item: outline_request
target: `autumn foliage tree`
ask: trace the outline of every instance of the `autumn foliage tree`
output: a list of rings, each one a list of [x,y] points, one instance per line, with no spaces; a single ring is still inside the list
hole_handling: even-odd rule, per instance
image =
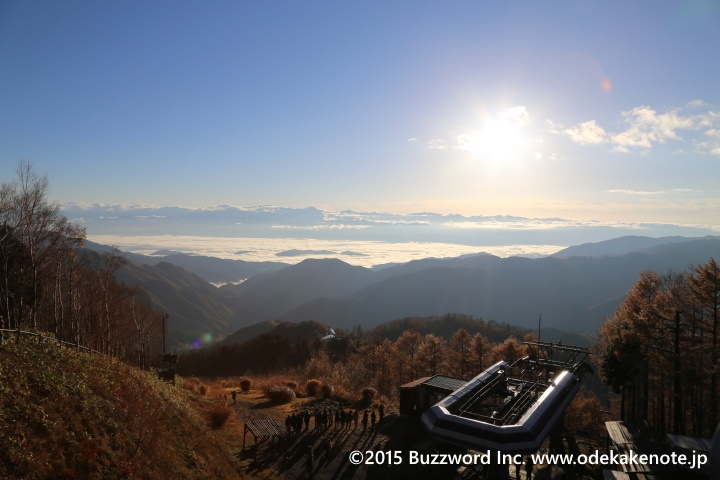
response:
[[[471,364],[472,362],[472,336],[466,329],[462,328],[454,333],[450,339],[448,357],[448,371],[450,375],[460,378],[466,378],[472,370]]]
[[[511,364],[530,353],[528,346],[523,344],[515,336],[510,336],[504,341],[493,348],[490,355],[491,360],[491,364],[501,360],[503,360],[510,364]]]
[[[395,350],[398,361],[397,363],[398,367],[397,371],[399,380],[402,383],[414,379],[417,375],[417,360],[418,350],[422,341],[422,336],[419,332],[412,330],[405,330],[400,336],[395,343]]]
[[[426,334],[418,349],[418,357],[419,371],[424,375],[430,376],[447,372],[447,366],[446,362],[447,356],[447,343],[444,338],[431,334]]]
[[[643,272],[613,316],[600,327],[599,353],[602,373],[606,383],[619,395],[618,404],[620,417],[627,420],[645,419],[660,433],[691,433],[695,435],[710,435],[718,420],[718,340],[717,319],[720,302],[720,270],[712,257],[706,264],[694,267],[687,273],[661,275],[655,272]]]
[[[482,334],[478,332],[471,338],[470,353],[470,367],[469,376],[473,377],[484,371],[489,366],[491,347],[489,340]]]
[[[707,355],[703,358],[709,358],[709,364],[706,368],[709,377],[709,381],[710,425],[716,425],[718,421],[720,402],[718,391],[718,378],[720,374],[718,335],[718,327],[720,304],[720,267],[712,257],[706,264],[694,267],[689,278],[690,286],[696,309],[694,313],[692,326],[693,334],[692,340],[694,344],[696,329],[700,339],[705,338],[706,342],[700,342],[698,353]]]

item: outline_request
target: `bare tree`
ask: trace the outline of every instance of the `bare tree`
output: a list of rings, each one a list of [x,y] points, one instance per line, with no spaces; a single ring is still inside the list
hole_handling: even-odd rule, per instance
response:
[[[43,292],[43,279],[53,277],[55,259],[67,254],[80,246],[85,236],[84,230],[70,223],[61,213],[58,204],[47,201],[47,193],[49,185],[47,177],[37,175],[29,161],[20,161],[16,170],[17,176],[13,181],[5,183],[0,188],[0,225],[2,229],[0,236],[2,261],[5,266],[3,283],[4,309],[9,316],[8,320],[17,326],[24,321],[34,328],[38,328],[38,311]],[[13,260],[8,257],[16,253],[22,244],[22,262],[15,261],[10,269]],[[10,283],[14,283],[14,291],[9,291]],[[14,311],[9,311],[12,302]]]
[[[84,229],[72,224],[60,213],[60,206],[47,200],[48,178],[36,174],[29,162],[22,161],[18,163],[17,178],[0,185],[0,313],[11,327],[27,326],[54,333],[58,339],[68,340],[135,362],[137,350],[144,344],[150,348],[158,334],[157,317],[149,306],[149,300],[138,290],[119,284],[115,279],[115,273],[124,263],[118,249],[113,249],[108,255],[80,250],[85,237]]]

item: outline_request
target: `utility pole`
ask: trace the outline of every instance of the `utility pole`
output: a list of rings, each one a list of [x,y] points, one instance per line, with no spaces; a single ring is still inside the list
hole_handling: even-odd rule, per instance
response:
[[[163,354],[167,353],[166,352],[166,347],[165,328],[165,323],[166,319],[171,315],[169,313],[165,313],[162,318],[162,322],[163,340]]]

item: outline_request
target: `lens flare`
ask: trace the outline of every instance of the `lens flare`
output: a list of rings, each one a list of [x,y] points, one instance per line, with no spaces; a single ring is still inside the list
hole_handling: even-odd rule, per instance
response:
[[[213,343],[213,335],[210,333],[203,333],[200,338],[191,343],[191,347],[194,348],[198,348],[204,345],[208,345],[212,343]]]

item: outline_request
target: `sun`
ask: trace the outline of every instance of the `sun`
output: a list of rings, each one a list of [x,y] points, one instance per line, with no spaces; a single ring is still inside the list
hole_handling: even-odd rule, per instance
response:
[[[519,159],[526,150],[528,142],[525,128],[528,118],[525,107],[513,107],[495,118],[486,118],[480,127],[466,136],[465,149],[483,159],[493,163],[502,163]]]

